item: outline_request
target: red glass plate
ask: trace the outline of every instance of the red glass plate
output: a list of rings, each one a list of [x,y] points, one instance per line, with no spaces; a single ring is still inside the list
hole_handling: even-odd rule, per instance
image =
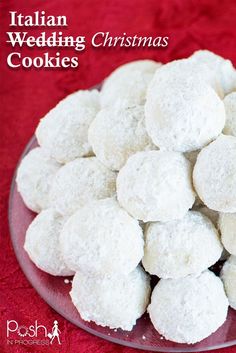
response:
[[[236,344],[236,311],[230,309],[226,321],[222,327],[209,337],[197,344],[193,345],[179,344],[166,340],[161,336],[157,332],[152,325],[147,314],[138,320],[136,325],[131,332],[119,330],[113,330],[99,326],[93,323],[89,323],[82,320],[79,314],[73,305],[70,299],[69,293],[71,285],[64,283],[64,278],[60,277],[55,277],[41,271],[32,263],[23,248],[26,230],[29,225],[35,216],[35,214],[26,208],[17,190],[14,176],[12,182],[9,206],[9,218],[11,238],[15,253],[22,270],[32,285],[39,294],[52,308],[69,321],[92,334],[102,338],[122,345],[145,350],[167,352],[194,352],[231,346]],[[33,137],[25,149],[21,158],[37,145],[35,137]]]

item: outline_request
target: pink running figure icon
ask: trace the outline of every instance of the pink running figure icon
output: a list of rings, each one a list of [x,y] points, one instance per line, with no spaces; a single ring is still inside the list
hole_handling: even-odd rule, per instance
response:
[[[50,343],[51,345],[55,337],[57,337],[58,344],[62,345],[61,344],[59,336],[61,332],[58,327],[58,323],[55,319],[54,324],[52,329],[52,333],[49,333],[48,336],[50,339]]]

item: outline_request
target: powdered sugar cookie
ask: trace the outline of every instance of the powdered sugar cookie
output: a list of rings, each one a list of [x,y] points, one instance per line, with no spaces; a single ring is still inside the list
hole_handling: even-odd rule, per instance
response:
[[[155,79],[157,77],[159,82],[163,82],[167,80],[173,80],[174,83],[179,82],[188,78],[195,81],[201,81],[208,85],[212,87],[219,97],[223,98],[224,94],[218,78],[216,75],[214,70],[205,63],[201,62],[197,62],[191,58],[176,60],[172,61],[162,66],[160,72],[156,73],[148,88],[150,90],[154,90],[157,83]]]
[[[62,231],[60,240],[64,258],[68,266],[74,270],[101,275],[126,274],[134,270],[140,261],[143,255],[143,233],[138,221],[129,216],[127,212],[120,207],[116,200],[112,199],[106,199],[104,200],[94,201],[79,209],[74,215],[69,218]]]
[[[51,158],[50,158],[48,154],[43,148],[37,147],[32,150],[24,157],[19,166],[17,172],[16,181],[18,190],[20,193],[26,206],[33,211],[38,213],[43,209],[49,208],[49,192],[55,173],[60,169],[61,165]]]
[[[30,258],[35,264],[39,268],[44,271],[52,275],[57,276],[69,276],[74,274],[74,272],[68,268],[64,261],[59,245],[59,236],[66,219],[60,216],[54,209],[48,209],[41,212],[33,221],[30,225],[26,233],[26,235],[24,247],[28,254]]]
[[[189,211],[181,220],[165,222],[150,223],[145,232],[145,239],[144,256],[142,262],[146,271],[161,278],[179,278],[191,274],[198,274],[212,265],[220,258],[223,248],[220,242],[218,232],[210,220],[199,212],[193,211]]]
[[[131,331],[137,320],[144,313],[149,302],[151,288],[150,287],[150,277],[143,271],[141,267],[137,267],[136,269],[127,275],[119,275],[108,277],[99,277],[92,275],[86,275],[80,272],[77,272],[73,280],[71,294],[72,301],[78,310],[83,320],[88,321],[93,321],[97,324],[103,326],[107,326],[113,329],[118,328],[125,330]]]
[[[97,90],[87,91],[82,91],[82,90],[68,96],[57,104],[43,119],[41,119],[36,131],[36,135],[39,145],[47,149],[51,157],[55,158],[59,162],[65,163],[78,157],[82,157],[91,154],[92,150],[88,142],[88,130],[89,126],[99,109],[99,94]]]
[[[199,196],[206,206],[214,210],[221,212],[236,212],[236,196],[234,191],[236,188],[236,166],[235,162],[236,158],[236,137],[221,135],[219,138],[210,144],[201,151],[198,156],[197,161],[194,167],[193,176],[193,180],[195,188]]]
[[[144,120],[144,107],[139,105],[130,107],[123,107],[119,103],[118,105],[101,110],[91,124],[89,130],[89,141],[97,157],[104,165],[113,170],[119,170],[125,163],[129,156],[138,151],[156,149],[146,131]]]
[[[197,66],[203,63],[207,65],[209,69],[214,73],[216,79],[219,83],[222,89],[224,94],[227,94],[235,89],[236,89],[236,71],[233,66],[231,61],[220,56],[214,53],[207,50],[197,50],[189,59]]]
[[[151,60],[138,60],[121,66],[111,73],[111,74],[105,81],[102,87],[101,94],[101,103],[102,107],[112,106],[118,101],[125,101],[128,106],[132,105],[141,104],[145,102],[147,86],[152,78],[154,73],[161,65],[161,64]]]
[[[76,211],[80,207],[84,205],[88,202],[95,199],[101,199],[113,196],[115,192],[116,174],[108,169],[95,157],[90,157],[88,158],[79,158],[64,165],[55,176],[50,193],[50,198],[52,206],[60,213],[63,215],[69,215]]]
[[[207,270],[199,275],[190,275],[186,277],[178,279],[161,279],[156,286],[152,294],[151,303],[148,308],[151,320],[157,331],[167,339],[175,342],[192,344],[200,341],[207,337],[214,332],[223,324],[226,319],[228,307],[228,301],[224,291],[223,285],[220,279],[211,272]]]
[[[130,157],[125,165],[120,171],[117,178],[117,193],[119,203],[135,218],[145,222],[150,221],[167,221],[182,218],[193,205],[195,197],[191,182],[191,164],[182,154],[175,152],[151,151],[139,152]]]
[[[218,136],[221,132],[225,123],[225,113],[224,104],[212,87],[205,82],[200,76],[192,75],[187,76],[186,74],[181,77],[178,73],[170,75],[163,65],[156,73],[148,89],[145,106],[146,124],[147,131],[155,145],[162,149],[173,150],[181,152],[187,152],[199,149],[206,145]]]

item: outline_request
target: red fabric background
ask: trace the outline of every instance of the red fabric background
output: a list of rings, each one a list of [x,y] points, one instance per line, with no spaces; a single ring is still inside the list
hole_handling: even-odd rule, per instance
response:
[[[0,28],[1,32],[0,63],[1,82],[0,89],[1,118],[0,171],[0,242],[1,255],[0,260],[0,353],[42,352],[81,353],[133,353],[135,350],[110,343],[95,337],[77,328],[58,315],[42,300],[26,279],[15,258],[10,241],[7,216],[8,198],[12,175],[19,157],[25,145],[32,135],[40,118],[61,99],[69,93],[81,88],[88,88],[101,81],[118,65],[131,60],[143,58],[151,58],[165,62],[170,60],[187,56],[197,49],[206,48],[231,59],[236,66],[236,0],[102,0],[98,1],[88,0],[33,0],[23,1],[3,0],[0,5]],[[71,56],[79,55],[80,67],[75,70],[69,69],[57,70],[35,69],[28,70],[20,69],[14,70],[7,67],[6,56],[13,49],[5,44],[6,38],[5,32],[9,29],[9,11],[17,11],[30,15],[35,10],[44,10],[49,14],[67,16],[69,26],[65,33],[86,35],[88,45],[84,53],[77,53],[72,50],[63,50]],[[49,348],[6,346],[6,319],[14,319],[29,324],[36,319],[47,325],[57,318],[61,328],[63,345],[58,348],[56,344]],[[124,32],[134,35],[170,35],[170,43],[167,49],[94,49],[89,44],[89,40],[96,31],[109,31],[115,35],[120,35]],[[21,54],[35,56],[43,52],[43,49],[31,49],[23,48]],[[236,353],[236,348],[220,349],[220,353]],[[41,29],[29,29],[35,35]]]

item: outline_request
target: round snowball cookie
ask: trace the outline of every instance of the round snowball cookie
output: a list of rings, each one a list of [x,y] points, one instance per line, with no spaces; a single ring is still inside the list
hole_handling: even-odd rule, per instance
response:
[[[101,106],[104,107],[108,106],[112,106],[119,100],[125,101],[127,105],[143,104],[145,102],[147,86],[152,78],[154,73],[161,65],[161,64],[151,60],[138,60],[121,66],[116,69],[105,81],[102,87],[101,92]]]
[[[69,218],[62,231],[60,240],[64,258],[68,266],[74,270],[101,275],[126,274],[134,270],[134,269],[142,259],[144,242],[142,230],[137,220],[135,220],[124,210],[119,205],[115,199],[105,199],[92,202],[77,211],[74,215]]]
[[[224,291],[223,285],[220,279],[211,272],[207,270],[199,275],[192,275],[179,279],[161,279],[154,289],[148,311],[152,322],[157,331],[167,339],[175,342],[193,344],[202,340],[214,332],[225,322],[228,309],[228,301]]]
[[[224,94],[226,94],[232,91],[236,88],[236,71],[232,64],[232,62],[214,53],[207,50],[197,50],[189,59],[197,65],[202,64],[206,64],[208,67],[214,74],[222,89]]]
[[[151,288],[150,287],[150,277],[143,271],[141,267],[138,267],[128,275],[120,275],[108,277],[99,277],[92,275],[85,275],[81,272],[77,272],[72,283],[72,289],[70,293],[73,302],[80,314],[83,320],[88,321],[93,321],[97,324],[103,326],[107,326],[113,329],[116,328],[120,328],[124,330],[131,331],[137,320],[144,313],[149,302]]]
[[[234,309],[236,310],[236,257],[234,256],[230,256],[228,260],[225,262],[221,271],[221,278],[224,284],[225,290],[229,301],[229,305]]]
[[[182,154],[175,152],[151,151],[139,152],[130,157],[125,165],[120,171],[117,178],[117,193],[119,203],[135,218],[145,222],[152,221],[168,221],[182,218],[193,205],[195,198],[195,194],[192,187],[191,178],[192,169],[191,164]]]
[[[32,150],[24,157],[19,166],[17,172],[16,181],[18,190],[22,197],[24,202],[28,208],[35,212],[39,213],[43,209],[49,208],[49,192],[54,176],[61,166],[61,165],[51,158],[50,158],[48,154],[43,148],[37,147]]]
[[[226,121],[225,126],[223,130],[223,133],[227,135],[231,135],[236,136],[236,92],[232,92],[225,97],[223,102],[224,102],[225,109],[226,113]]]
[[[145,232],[145,239],[144,256],[142,260],[143,265],[146,271],[161,278],[177,278],[184,277],[190,274],[198,274],[212,265],[220,258],[223,248],[219,239],[218,232],[210,220],[199,212],[193,211],[189,211],[182,220],[173,221],[162,223],[163,222],[150,223]]]
[[[157,82],[164,82],[168,80],[174,84],[183,80],[187,78],[191,78],[191,80],[204,82],[208,85],[212,87],[219,97],[223,98],[224,96],[222,89],[219,83],[214,71],[208,65],[204,63],[197,63],[190,58],[186,59],[175,60],[161,66],[160,70],[155,73],[154,77],[149,86],[147,90],[153,90],[157,84]]]
[[[60,249],[59,242],[59,236],[66,219],[59,215],[54,209],[48,209],[43,211],[35,217],[33,221],[30,225],[26,233],[24,248],[35,265],[43,271],[55,276],[69,276],[74,274],[65,263]]]
[[[221,135],[218,139],[213,142],[203,149],[199,154],[193,172],[193,182],[198,195],[207,207],[220,212],[236,212],[236,196],[235,192],[236,188],[236,137]]]
[[[225,113],[224,104],[212,87],[194,75],[189,77],[184,76],[181,78],[178,73],[174,75],[161,74],[162,67],[156,73],[152,81],[148,90],[145,106],[146,124],[147,131],[153,142],[157,146],[161,149],[172,150],[183,152],[193,151],[201,148],[216,138],[221,132],[225,123]]]
[[[116,174],[108,169],[95,157],[91,157],[87,158],[79,158],[64,165],[56,174],[51,187],[50,194],[51,205],[62,215],[72,215],[78,208],[83,206],[90,201],[96,199],[101,199],[113,196],[115,194],[116,182]]]
[[[61,163],[65,163],[79,157],[87,156],[93,152],[88,142],[88,130],[89,126],[99,109],[99,94],[97,90],[87,91],[82,91],[82,90],[68,96],[57,104],[40,122],[36,130],[36,135],[39,145],[40,145],[48,150],[51,156]]]
[[[220,213],[219,220],[219,226],[221,233],[221,239],[223,244],[227,251],[231,254],[236,255],[236,213]]]
[[[119,170],[125,163],[129,156],[130,156],[138,151],[156,149],[146,131],[144,120],[144,107],[139,105],[130,107],[123,107],[119,104],[114,107],[109,107],[100,111],[90,126],[88,135],[89,141],[98,159],[109,168],[113,170]]]

